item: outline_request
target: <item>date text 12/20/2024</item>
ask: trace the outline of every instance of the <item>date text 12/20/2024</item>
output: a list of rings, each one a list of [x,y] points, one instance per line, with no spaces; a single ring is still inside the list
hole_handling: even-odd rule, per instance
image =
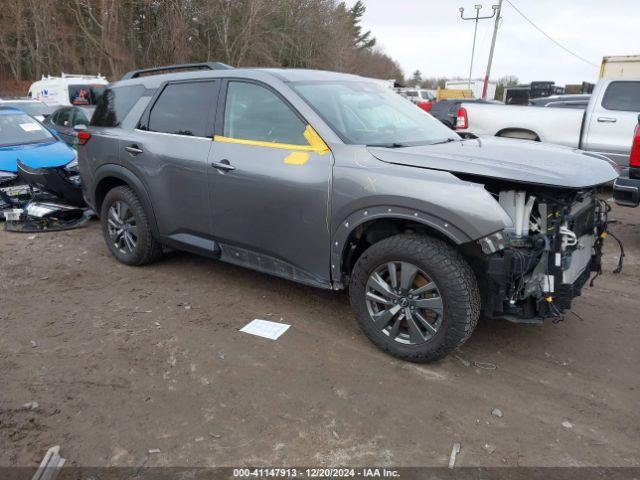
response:
[[[238,469],[233,469],[233,477],[238,478],[291,478],[295,477],[306,478],[392,478],[400,476],[398,470],[383,468],[240,468]]]

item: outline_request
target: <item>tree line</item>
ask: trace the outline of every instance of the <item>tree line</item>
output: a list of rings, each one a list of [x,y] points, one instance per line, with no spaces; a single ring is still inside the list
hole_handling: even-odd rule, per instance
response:
[[[351,7],[335,0],[15,0],[4,3],[0,12],[0,80],[21,82],[38,79],[44,74],[77,73],[103,74],[113,81],[126,72],[138,68],[202,61],[221,61],[233,66],[273,66],[323,69],[353,73],[376,78],[402,80],[403,72],[395,61],[376,47],[376,42],[371,32],[362,29],[361,20],[365,10],[364,4],[359,0]]]

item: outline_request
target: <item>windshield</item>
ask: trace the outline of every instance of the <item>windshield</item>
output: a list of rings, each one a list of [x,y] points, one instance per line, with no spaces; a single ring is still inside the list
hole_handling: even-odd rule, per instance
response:
[[[26,102],[4,102],[0,103],[0,106],[5,107],[12,107],[20,110],[32,116],[41,115],[50,110],[45,103],[35,101],[31,102],[24,101]]]
[[[370,82],[339,82],[306,82],[292,83],[293,87],[303,98],[334,130],[346,143],[396,147],[422,145],[461,139],[458,135],[408,100],[386,88]]]
[[[99,97],[105,91],[106,87],[105,85],[71,85],[68,87],[69,91],[70,104],[79,106],[88,105],[96,105]]]
[[[44,127],[31,117],[23,113],[6,113],[0,114],[0,147],[34,143],[40,143],[53,140],[53,135]]]

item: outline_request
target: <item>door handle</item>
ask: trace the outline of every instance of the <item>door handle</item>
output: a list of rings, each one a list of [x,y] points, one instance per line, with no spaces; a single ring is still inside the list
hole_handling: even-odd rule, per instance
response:
[[[617,119],[616,118],[608,117],[598,117],[597,120],[598,122],[603,123],[616,123],[617,121]]]
[[[226,171],[230,171],[235,170],[235,167],[231,165],[229,161],[225,159],[220,162],[213,162],[212,161],[211,166],[219,170]]]
[[[133,156],[143,153],[143,150],[139,148],[139,147],[135,145],[133,145],[125,147],[125,150]]]

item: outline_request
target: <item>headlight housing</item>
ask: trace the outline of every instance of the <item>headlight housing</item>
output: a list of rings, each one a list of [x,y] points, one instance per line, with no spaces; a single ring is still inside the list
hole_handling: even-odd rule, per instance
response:
[[[64,166],[64,169],[68,172],[72,174],[77,174],[78,172],[78,162],[77,157]]]

